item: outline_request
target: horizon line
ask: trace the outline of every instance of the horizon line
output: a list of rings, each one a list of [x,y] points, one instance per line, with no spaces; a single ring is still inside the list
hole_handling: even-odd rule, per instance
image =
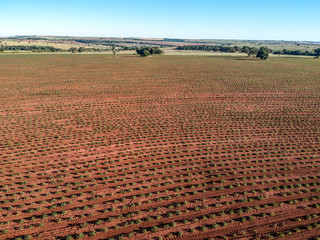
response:
[[[225,40],[246,41],[268,41],[297,42],[305,42],[320,43],[320,40],[294,40],[274,39],[252,39],[232,38],[190,38],[170,37],[138,37],[132,36],[128,37],[110,36],[91,36],[71,35],[44,35],[24,34],[20,34],[20,35],[0,36],[0,38],[7,38],[18,37],[16,38],[23,37],[65,37],[86,38],[114,38],[118,39],[125,38],[129,38],[150,39],[171,39],[192,40]]]

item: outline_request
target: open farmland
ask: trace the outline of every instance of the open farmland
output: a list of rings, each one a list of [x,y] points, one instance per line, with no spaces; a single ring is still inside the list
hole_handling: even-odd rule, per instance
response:
[[[49,55],[0,55],[0,239],[219,239],[316,239],[320,234],[320,152],[319,140],[320,122],[320,61],[316,59],[292,58],[274,58],[264,61],[242,57],[176,56],[161,56],[146,58],[124,55],[114,58],[109,55]]]

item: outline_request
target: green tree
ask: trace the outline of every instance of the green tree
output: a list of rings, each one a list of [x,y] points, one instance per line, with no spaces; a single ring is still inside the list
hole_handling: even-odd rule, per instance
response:
[[[163,50],[157,47],[152,47],[154,48],[150,48],[148,51],[151,53],[149,54],[162,54],[165,52]]]
[[[234,46],[233,48],[234,48],[236,52],[241,52],[242,48],[238,46]]]
[[[249,48],[249,52],[247,53],[249,57],[250,56],[255,56],[258,52],[260,50],[254,47],[251,48]]]
[[[268,51],[265,47],[261,47],[258,52],[256,56],[256,57],[261,59],[263,60],[267,60],[269,56]]]
[[[86,50],[86,48],[82,47],[81,47],[78,49],[78,52],[82,53],[80,52],[85,52]]]
[[[315,58],[319,58],[320,56],[320,48],[318,48],[314,50],[316,56],[315,57]]]
[[[141,50],[140,50],[139,54],[141,55],[139,56],[145,57],[150,55],[150,52],[148,50],[144,49],[143,49]]]
[[[75,47],[71,47],[69,50],[70,52],[75,53],[79,50]]]
[[[141,55],[140,56],[144,57],[154,54],[163,54],[164,52],[163,50],[157,47],[147,47],[143,48],[140,48],[136,50],[137,54]]]
[[[243,53],[249,54],[250,48],[247,46],[243,46],[241,50],[242,54]],[[248,56],[249,56],[249,55],[248,54]]]

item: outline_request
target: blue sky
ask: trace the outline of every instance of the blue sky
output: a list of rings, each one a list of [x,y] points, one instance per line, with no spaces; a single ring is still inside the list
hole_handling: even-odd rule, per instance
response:
[[[0,16],[0,36],[27,35],[58,35],[81,36],[130,37],[159,37],[182,38],[229,39],[259,39],[282,40],[299,40],[320,41],[320,0],[267,0],[219,0],[160,0],[156,1],[134,0],[119,0],[115,1],[99,0],[0,0],[1,11]]]

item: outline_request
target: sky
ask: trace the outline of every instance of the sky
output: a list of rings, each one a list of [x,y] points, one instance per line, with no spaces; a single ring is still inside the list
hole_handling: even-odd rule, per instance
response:
[[[219,0],[160,0],[156,1],[136,0],[118,0],[114,1],[104,0],[0,0],[0,36],[29,35],[81,36],[114,37],[133,37],[211,39],[234,39],[320,41],[320,0]]]

